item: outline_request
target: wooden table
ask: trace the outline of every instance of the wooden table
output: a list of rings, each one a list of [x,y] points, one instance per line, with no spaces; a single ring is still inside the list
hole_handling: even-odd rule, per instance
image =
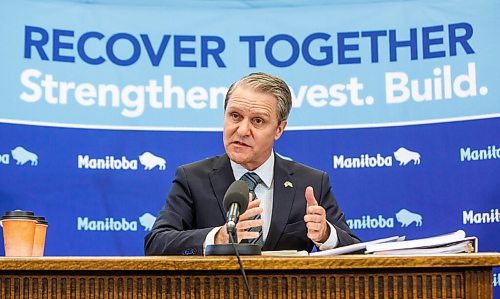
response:
[[[392,256],[350,255],[326,257],[243,257],[243,264],[247,273],[254,298],[482,298],[492,298],[492,267],[500,265],[500,253],[478,253],[429,256]],[[0,258],[0,298],[32,298],[36,299],[55,298],[217,298],[248,298],[242,277],[235,257],[196,257],[171,256],[167,257],[82,257]]]

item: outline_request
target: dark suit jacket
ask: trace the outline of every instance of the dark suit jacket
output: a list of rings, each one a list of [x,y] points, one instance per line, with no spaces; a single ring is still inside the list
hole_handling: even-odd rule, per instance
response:
[[[151,232],[145,236],[145,255],[203,255],[203,243],[208,233],[215,227],[223,225],[226,221],[226,217],[223,205],[223,198],[227,189],[235,180],[228,156],[222,155],[186,165],[177,168],[175,177],[164,207],[159,213]],[[306,209],[305,188],[311,185],[314,189],[314,194],[319,204],[325,208],[327,215],[327,219],[335,228],[339,239],[338,247],[359,242],[358,238],[353,234],[346,223],[344,216],[333,196],[327,173],[306,166],[296,162],[285,160],[275,155],[273,206],[271,222],[269,232],[262,250],[281,250],[290,249],[311,251],[314,244],[307,236],[307,230],[304,220]],[[285,187],[285,181],[291,182],[294,187]]]

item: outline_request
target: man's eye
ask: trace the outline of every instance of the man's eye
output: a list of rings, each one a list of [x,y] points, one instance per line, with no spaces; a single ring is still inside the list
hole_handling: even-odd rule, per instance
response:
[[[234,121],[235,120],[239,119],[239,114],[237,113],[231,113],[231,117]]]
[[[254,123],[259,125],[263,123],[264,122],[263,119],[259,118],[255,118],[254,121]]]

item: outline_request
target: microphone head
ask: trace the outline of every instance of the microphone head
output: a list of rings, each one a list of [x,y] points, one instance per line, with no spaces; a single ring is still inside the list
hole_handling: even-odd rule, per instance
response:
[[[226,212],[228,211],[233,203],[237,203],[239,206],[239,213],[241,214],[245,212],[248,206],[249,189],[247,183],[241,180],[237,180],[230,185],[225,194],[223,202]]]

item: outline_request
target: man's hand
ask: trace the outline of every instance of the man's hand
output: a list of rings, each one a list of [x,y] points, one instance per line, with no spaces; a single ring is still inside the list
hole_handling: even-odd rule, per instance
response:
[[[263,209],[259,207],[260,203],[259,199],[253,201],[250,193],[249,195],[249,200],[251,200],[245,212],[239,216],[238,222],[236,226],[238,239],[237,241],[238,243],[243,239],[253,239],[259,237],[259,232],[250,232],[246,230],[252,227],[258,227],[263,225],[263,218],[253,220],[249,218],[251,218],[262,213]],[[229,244],[229,236],[227,232],[226,225],[224,224],[215,235],[215,244]]]
[[[307,203],[306,215],[304,216],[304,220],[308,229],[308,237],[315,242],[319,243],[323,243],[327,240],[330,235],[330,228],[326,220],[326,213],[325,209],[321,206],[319,206],[314,196],[313,189],[311,186],[308,186],[305,191],[305,196]]]

